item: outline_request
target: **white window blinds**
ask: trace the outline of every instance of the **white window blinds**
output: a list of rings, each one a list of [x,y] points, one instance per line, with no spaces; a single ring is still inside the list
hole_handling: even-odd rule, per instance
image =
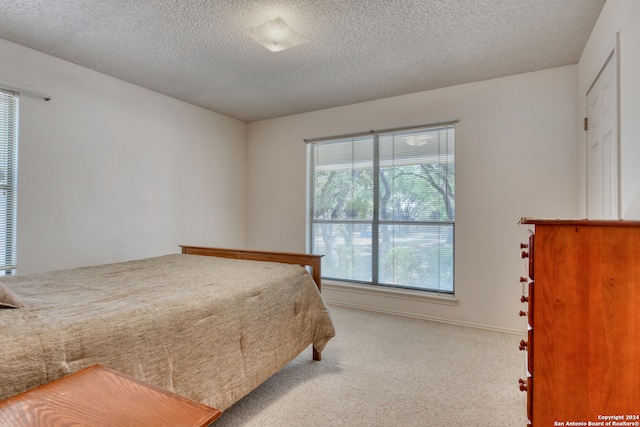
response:
[[[19,99],[16,93],[0,90],[0,275],[12,274],[16,266],[16,227],[17,183],[17,149],[18,127],[18,107]]]
[[[325,255],[323,262],[323,277],[335,280],[429,291],[448,294],[454,294],[455,171],[454,152],[455,131],[454,122],[440,125],[385,131],[375,131],[365,134],[311,141],[308,145],[309,188],[308,193],[308,239],[311,253]]]

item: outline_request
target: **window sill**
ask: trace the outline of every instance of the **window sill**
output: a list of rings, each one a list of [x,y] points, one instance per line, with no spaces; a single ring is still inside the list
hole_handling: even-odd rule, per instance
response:
[[[419,291],[406,289],[392,288],[388,288],[379,286],[350,283],[346,283],[328,280],[322,280],[322,289],[331,291],[380,296],[388,298],[402,299],[406,300],[432,303],[453,306],[458,304],[458,300],[454,295],[442,294],[426,291]]]

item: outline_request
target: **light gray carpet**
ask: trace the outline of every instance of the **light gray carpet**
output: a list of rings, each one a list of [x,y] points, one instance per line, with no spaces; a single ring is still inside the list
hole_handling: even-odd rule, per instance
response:
[[[335,306],[330,306],[337,332],[336,337],[326,346],[321,363],[312,361],[310,348],[253,392],[227,410],[213,426],[218,427],[243,426],[449,426],[482,426],[501,427],[526,425],[526,395],[518,390],[518,379],[525,374],[524,353],[518,350],[519,335],[489,331]]]

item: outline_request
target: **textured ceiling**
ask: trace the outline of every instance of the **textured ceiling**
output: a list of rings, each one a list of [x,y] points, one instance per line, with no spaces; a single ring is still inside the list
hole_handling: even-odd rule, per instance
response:
[[[605,0],[183,0],[3,0],[0,4],[0,38],[46,53],[135,84],[245,121],[252,121],[343,105],[577,63]],[[309,42],[281,52],[272,52],[250,40],[244,30],[280,16]]]

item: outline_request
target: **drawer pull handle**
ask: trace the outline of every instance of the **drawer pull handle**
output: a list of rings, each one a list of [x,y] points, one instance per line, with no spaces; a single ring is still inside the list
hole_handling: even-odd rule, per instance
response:
[[[524,303],[528,302],[529,300],[528,296],[522,295],[520,299],[521,302]]]
[[[522,311],[522,309],[519,313],[519,316],[522,317],[527,316],[527,312],[526,311]]]
[[[523,340],[521,340],[519,344],[519,350],[523,351],[526,350],[526,349],[528,345],[527,341]]]
[[[527,385],[524,379],[519,379],[519,387],[520,391],[527,391],[528,389]]]
[[[529,257],[529,253],[525,251],[522,251],[521,256],[524,260],[524,258],[528,258]]]

